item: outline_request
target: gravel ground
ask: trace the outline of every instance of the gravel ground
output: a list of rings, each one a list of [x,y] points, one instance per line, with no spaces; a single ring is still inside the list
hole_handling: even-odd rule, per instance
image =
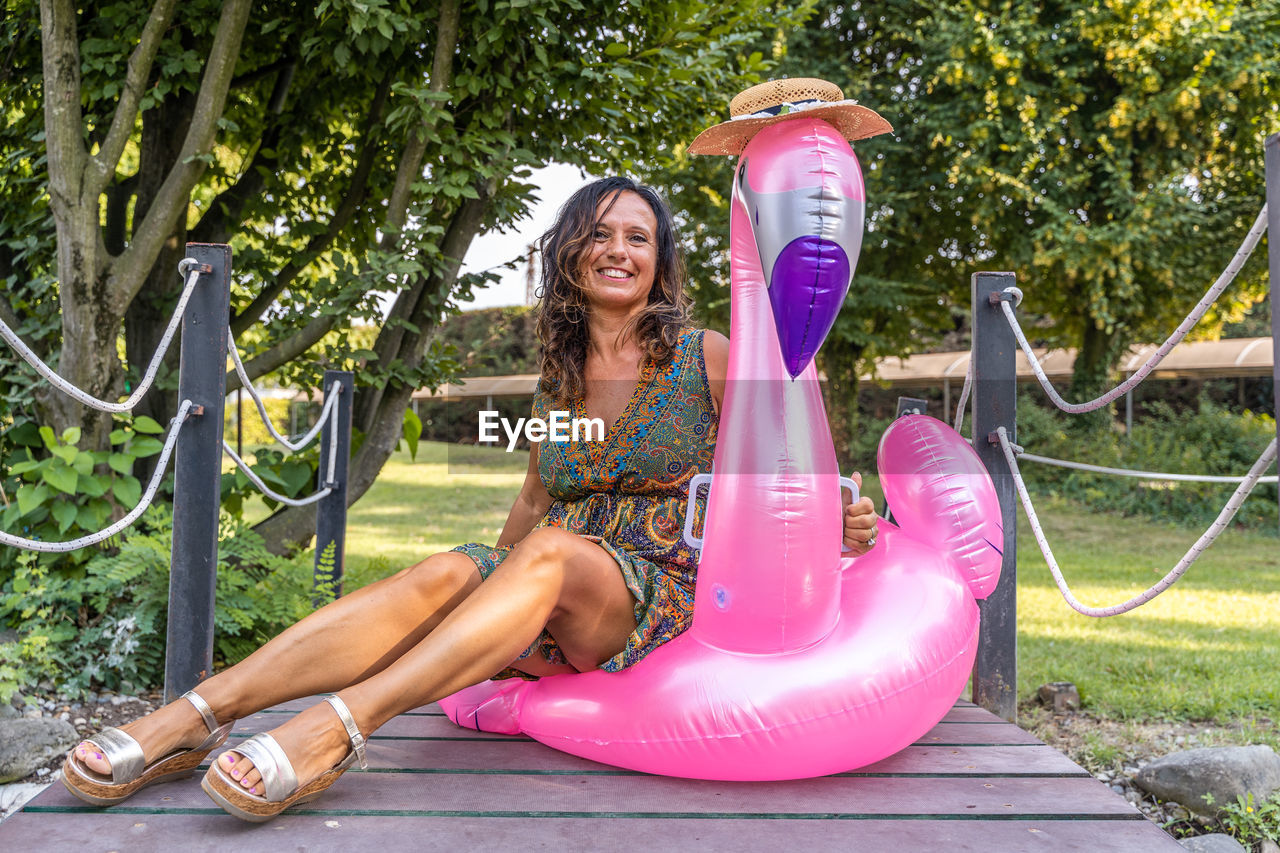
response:
[[[1253,727],[1220,725],[1201,721],[1180,721],[1137,723],[1098,718],[1086,712],[1054,714],[1038,704],[1028,703],[1019,708],[1019,725],[1065,754],[1138,808],[1151,820],[1176,838],[1223,831],[1213,821],[1194,815],[1177,803],[1161,801],[1134,785],[1133,776],[1151,760],[1173,752],[1201,747],[1244,744],[1273,741],[1278,731],[1273,721],[1266,719],[1256,720]]]
[[[57,695],[28,696],[25,704],[19,699],[14,704],[19,712],[31,717],[57,717],[71,723],[81,736],[88,736],[105,728],[123,725],[155,710],[162,701],[162,692],[157,691],[135,696],[125,696],[112,693],[90,694],[87,700],[74,700]],[[55,773],[60,767],[64,757],[58,756],[19,782],[26,783],[47,782],[55,778]]]

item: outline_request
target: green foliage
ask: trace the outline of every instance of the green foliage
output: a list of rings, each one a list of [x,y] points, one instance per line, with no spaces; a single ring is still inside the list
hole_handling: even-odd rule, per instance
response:
[[[315,585],[313,593],[315,600],[326,603],[335,600],[336,596],[335,571],[337,566],[336,553],[337,544],[335,540],[331,540],[324,544],[315,562]]]
[[[1006,4],[975,0],[938,3],[851,4],[807,28],[788,48],[797,63],[810,54],[839,59],[847,90],[884,110],[896,128],[897,142],[879,145],[867,180],[875,203],[867,230],[897,278],[917,278],[967,310],[969,273],[976,266],[1014,270],[1027,293],[1026,310],[1043,314],[1049,323],[1037,332],[1051,343],[1080,347],[1075,378],[1095,385],[1130,343],[1164,337],[1229,260],[1261,205],[1261,141],[1280,125],[1274,106],[1277,76],[1266,60],[1279,38],[1267,12],[1247,4],[1159,0],[1137,4]],[[1210,332],[1260,299],[1265,292],[1263,264],[1253,261],[1204,327]],[[833,49],[841,41],[855,45],[853,62]]]
[[[536,336],[534,311],[527,306],[492,308],[466,312],[449,318],[442,326],[439,333],[440,341],[454,348],[460,373],[465,376],[489,376],[535,374],[539,372],[539,343]]]
[[[0,645],[0,701],[6,701],[15,691],[32,689],[44,680],[67,692],[153,686],[162,682],[173,518],[159,507],[146,513],[148,533],[133,533],[116,552],[93,555],[78,575],[42,565],[28,555],[21,559],[12,577],[0,587],[0,626],[16,630],[19,640]],[[232,664],[311,611],[311,571],[308,559],[287,560],[270,554],[260,538],[240,522],[224,516],[220,536],[215,619],[215,657],[220,664]]]
[[[1250,849],[1255,845],[1265,840],[1280,842],[1280,795],[1271,796],[1260,804],[1256,803],[1252,791],[1242,795],[1238,795],[1234,803],[1225,804],[1217,811],[1217,819],[1228,834]],[[1206,794],[1202,797],[1209,806],[1215,805],[1213,794]]]
[[[0,516],[0,525],[5,531],[25,538],[51,542],[64,541],[96,532],[135,507],[142,495],[142,483],[132,474],[136,460],[157,455],[164,445],[159,436],[165,429],[149,417],[141,416],[109,433],[110,450],[89,450],[79,447],[84,437],[80,428],[68,428],[59,436],[48,426],[39,426],[24,417],[6,431],[0,443],[3,454],[1,487],[5,495],[5,507]],[[81,565],[96,552],[91,548],[62,554],[42,553],[36,558],[42,566],[66,568]],[[0,549],[0,582],[6,579],[20,561],[22,552],[10,547]]]
[[[77,256],[83,268],[56,270],[58,279],[86,300],[60,300],[56,289],[35,293],[13,307],[22,323],[37,330],[37,343],[56,356],[59,312],[92,311],[133,324],[129,301],[172,302],[172,258],[162,252],[111,290],[87,292],[86,281],[112,279],[154,232],[233,244],[235,256],[231,317],[247,360],[311,340],[311,354],[281,366],[283,382],[316,385],[325,366],[375,372],[374,384],[436,385],[450,374],[447,353],[428,348],[430,329],[453,310],[454,301],[493,276],[454,277],[475,231],[509,226],[525,215],[537,190],[528,180],[533,168],[555,160],[602,171],[626,171],[701,127],[714,110],[711,101],[755,80],[766,64],[747,49],[762,25],[786,26],[794,13],[762,0],[601,5],[572,0],[462,0],[456,46],[436,57],[442,9],[399,2],[353,3],[324,0],[285,7],[252,5],[225,103],[215,100],[217,126],[212,143],[193,157],[181,145],[212,49],[213,31],[230,0],[198,0],[180,5],[160,38],[137,122],[118,162],[87,163],[122,102],[123,77],[154,6],[125,1],[81,12],[74,44],[29,37],[42,26],[36,2],[22,0],[1,23],[12,47],[0,86],[6,121],[0,134],[0,279],[23,283],[54,273],[58,259],[54,218],[105,253]],[[43,98],[42,44],[67,50],[79,63],[78,138],[56,137],[64,147],[49,147]],[[48,213],[49,180],[72,179],[89,165],[108,177],[106,189]],[[135,219],[170,175],[186,197]],[[118,377],[124,372],[113,347],[94,352],[95,376]],[[355,342],[349,329],[365,320],[380,330],[374,341]],[[145,353],[127,333],[129,363],[144,363]],[[331,333],[315,344],[314,324],[331,321]],[[77,203],[94,215],[76,219]]]
[[[1019,399],[1017,442],[1038,455],[1110,467],[1159,472],[1232,476],[1244,476],[1276,433],[1273,417],[1252,413],[1234,414],[1203,397],[1192,411],[1179,412],[1161,401],[1147,404],[1148,415],[1135,423],[1131,436],[1113,428],[1102,432],[1089,432],[1087,443],[1072,428],[1070,417],[1033,403],[1031,396]],[[1235,487],[1230,484],[1171,483],[1084,472],[1027,462],[1019,466],[1032,494],[1067,498],[1093,510],[1205,526],[1216,517]],[[1271,530],[1275,527],[1276,485],[1257,484],[1234,518],[1235,525]]]
[[[234,445],[237,434],[237,418],[243,413],[243,420],[240,426],[240,438],[244,446],[271,444],[274,440],[260,416],[252,400],[245,393],[238,412],[236,405],[229,400],[224,409],[224,437]],[[291,399],[276,397],[265,397],[263,401],[272,422],[278,432],[287,436],[290,422],[290,411],[294,403]]]

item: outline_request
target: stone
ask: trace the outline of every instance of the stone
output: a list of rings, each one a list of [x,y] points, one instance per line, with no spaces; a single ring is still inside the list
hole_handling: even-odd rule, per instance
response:
[[[1037,693],[1040,702],[1046,706],[1051,708],[1056,715],[1081,708],[1081,699],[1078,690],[1072,682],[1051,682],[1039,687]]]
[[[1280,758],[1269,745],[1199,748],[1173,753],[1152,761],[1134,775],[1134,782],[1142,789],[1162,799],[1176,801],[1197,814],[1211,816],[1224,804],[1236,802],[1236,796],[1251,792],[1259,802],[1280,787]],[[1216,805],[1210,806],[1204,799],[1204,794],[1211,794]]]
[[[21,719],[0,720],[0,784],[24,778],[51,759],[69,751],[80,740],[76,730],[70,723],[57,719]]]
[[[48,781],[38,783],[21,783],[0,785],[0,817],[17,811],[49,785]]]
[[[1280,853],[1280,844],[1270,839],[1263,839],[1258,844],[1257,853]]]
[[[1219,833],[1180,839],[1179,843],[1186,849],[1195,853],[1247,853],[1247,849],[1229,835]]]

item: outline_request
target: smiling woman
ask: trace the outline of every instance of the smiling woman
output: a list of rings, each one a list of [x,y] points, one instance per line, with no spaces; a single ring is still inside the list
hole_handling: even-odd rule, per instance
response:
[[[689,303],[670,210],[656,193],[623,177],[590,183],[571,198],[542,242],[544,264],[538,325],[542,374],[530,421],[595,420],[605,434],[533,443],[525,478],[495,546],[469,542],[351,593],[308,616],[237,665],[206,680],[193,692],[123,729],[109,730],[82,743],[64,764],[64,783],[86,802],[109,805],[197,765],[226,739],[232,721],[288,700],[323,693],[334,694],[268,733],[256,735],[221,754],[204,778],[204,789],[226,812],[257,822],[319,795],[364,754],[365,738],[392,717],[492,677],[536,677],[593,670],[622,672],[687,629],[691,623],[699,554],[682,536],[690,481],[711,470],[727,367],[727,338],[689,325]],[[859,548],[875,535],[871,501],[862,501],[845,516]]]

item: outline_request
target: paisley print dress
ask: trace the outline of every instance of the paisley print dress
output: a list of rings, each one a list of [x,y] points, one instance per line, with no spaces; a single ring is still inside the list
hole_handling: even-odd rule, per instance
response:
[[[718,423],[706,375],[702,330],[684,330],[670,363],[660,366],[647,360],[626,408],[602,441],[543,441],[539,456],[539,476],[554,502],[537,527],[558,526],[599,544],[616,562],[635,601],[636,628],[621,651],[599,667],[614,672],[625,669],[690,627],[697,569],[697,553],[682,540],[690,478],[711,470]],[[514,549],[515,545],[497,548],[471,542],[453,549],[469,556],[486,579]],[[518,659],[537,654],[553,664],[566,662],[554,639],[545,631]],[[532,415],[549,421],[554,399],[540,386],[533,403]],[[495,677],[530,677],[509,668]],[[580,400],[571,412],[571,417],[586,417]]]

